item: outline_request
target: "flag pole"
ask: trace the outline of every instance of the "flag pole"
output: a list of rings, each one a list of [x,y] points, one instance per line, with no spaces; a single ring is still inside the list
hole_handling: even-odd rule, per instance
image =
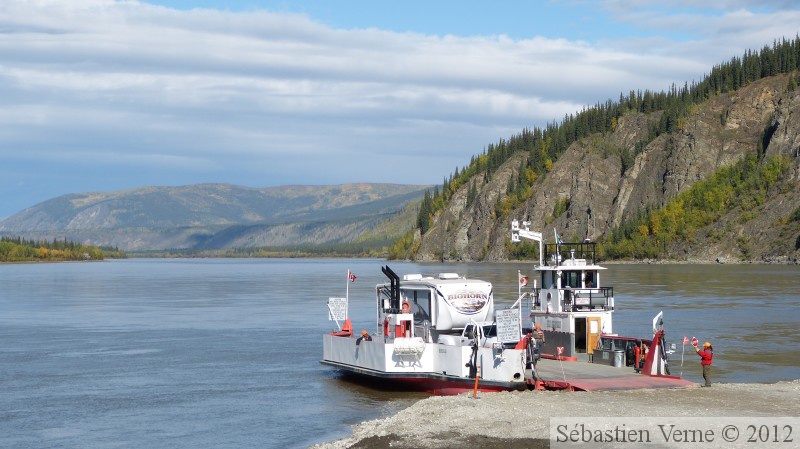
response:
[[[520,332],[520,336],[522,333],[523,323],[522,310],[523,306],[522,302],[522,291],[521,272],[522,271],[518,270],[518,298],[517,302],[519,303],[518,320],[518,325]]]
[[[684,356],[685,348],[686,344],[684,343],[682,346],[681,362],[681,366],[680,375],[682,378],[682,370],[684,362]],[[685,337],[684,338],[685,340]]]
[[[564,369],[562,360],[563,358],[561,354],[563,353],[563,347],[557,347],[557,356],[561,368],[562,374],[565,384],[569,386],[569,382],[567,381]]]
[[[349,317],[349,285],[351,276],[351,272],[348,268],[346,279],[346,318]]]

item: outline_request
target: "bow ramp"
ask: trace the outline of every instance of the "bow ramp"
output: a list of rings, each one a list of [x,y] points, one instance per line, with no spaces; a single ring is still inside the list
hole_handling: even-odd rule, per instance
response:
[[[616,367],[591,363],[568,362],[542,358],[537,365],[537,372],[540,378],[540,388],[552,390],[595,391],[627,390],[653,388],[694,387],[698,385],[676,376],[650,376],[638,374],[630,370],[623,370]]]

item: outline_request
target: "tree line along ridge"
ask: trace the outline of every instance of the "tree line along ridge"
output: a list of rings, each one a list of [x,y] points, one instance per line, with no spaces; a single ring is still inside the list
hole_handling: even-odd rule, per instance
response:
[[[584,109],[575,114],[568,114],[558,123],[554,121],[544,126],[523,129],[521,133],[488,145],[483,153],[472,157],[469,164],[446,178],[441,185],[425,193],[418,212],[415,230],[423,235],[430,229],[434,216],[446,206],[455,192],[479,175],[488,180],[506,162],[516,154],[527,153],[515,177],[510,180],[505,196],[501,196],[495,207],[495,217],[502,218],[532,195],[532,187],[536,180],[550,172],[554,163],[573,143],[594,134],[612,132],[617,128],[620,118],[629,113],[649,114],[660,112],[660,117],[649,124],[646,136],[629,148],[622,148],[619,155],[623,174],[630,168],[635,158],[651,142],[660,135],[679,130],[694,107],[715,96],[735,91],[763,78],[796,72],[800,69],[800,36],[790,40],[777,40],[758,51],[748,50],[740,57],[733,57],[727,62],[715,66],[700,82],[685,83],[680,87],[674,84],[666,91],[632,90],[627,94],[621,93],[617,101],[609,100]],[[390,257],[399,257],[402,253],[414,252],[414,240],[411,234],[397,241],[390,250]],[[795,73],[789,78],[787,90],[794,91],[800,84],[800,74]],[[467,208],[477,195],[477,188],[473,180],[467,191]],[[765,140],[769,139],[769,130],[765,130]],[[759,156],[763,156],[763,148],[759,148]]]

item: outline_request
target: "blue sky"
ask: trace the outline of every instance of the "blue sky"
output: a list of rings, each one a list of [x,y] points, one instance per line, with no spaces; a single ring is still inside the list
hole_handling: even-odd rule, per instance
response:
[[[665,90],[670,84],[701,79],[712,66],[781,38],[794,38],[800,31],[800,7],[790,1],[747,0],[693,1],[616,0],[405,2],[344,1],[122,0],[3,0],[0,9],[0,218],[48,199],[69,193],[111,191],[154,185],[178,185],[221,182],[254,187],[361,182],[437,184],[489,144],[533,126],[540,126],[633,89]]]
[[[323,24],[340,29],[374,28],[398,32],[413,32],[437,35],[451,34],[461,36],[488,35],[504,35],[514,38],[526,38],[538,35],[553,37],[568,35],[578,39],[628,35],[632,30],[623,31],[604,20],[608,17],[599,2],[564,2],[502,1],[498,2],[476,1],[431,1],[379,2],[366,0],[333,2],[329,1],[191,1],[175,0],[171,1],[151,1],[151,3],[186,10],[197,8],[216,8],[234,11],[251,11],[261,9],[294,14],[304,14]]]

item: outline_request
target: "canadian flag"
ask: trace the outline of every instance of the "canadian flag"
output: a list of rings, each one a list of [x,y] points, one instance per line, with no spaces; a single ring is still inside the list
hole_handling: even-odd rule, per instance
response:
[[[348,278],[351,282],[355,282],[357,277],[352,272],[348,270]]]
[[[692,346],[697,347],[698,345],[698,339],[697,341],[696,337],[692,337],[691,342]]]
[[[688,343],[689,345],[689,340],[685,335],[683,338],[683,344],[685,347]]]
[[[555,228],[554,229],[554,233],[557,246],[558,245],[560,245],[564,243],[560,236],[558,234]]]
[[[528,276],[524,276],[520,274],[519,279],[519,283],[521,287],[527,286],[528,284]]]

